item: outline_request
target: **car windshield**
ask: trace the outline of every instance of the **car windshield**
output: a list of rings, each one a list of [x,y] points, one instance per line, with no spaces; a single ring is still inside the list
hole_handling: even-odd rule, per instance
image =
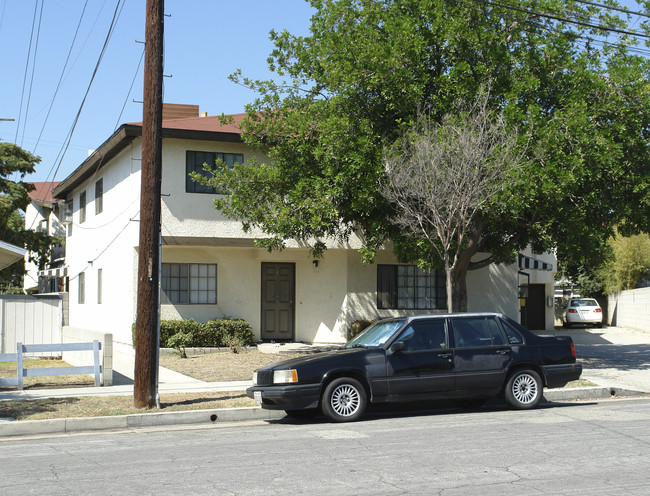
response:
[[[572,300],[571,305],[573,307],[579,307],[583,306],[594,307],[598,306],[598,304],[596,300],[592,299],[578,299],[576,300]]]
[[[376,323],[369,327],[360,334],[346,344],[344,348],[367,347],[381,347],[403,324],[405,320],[392,320],[390,321],[381,321]]]

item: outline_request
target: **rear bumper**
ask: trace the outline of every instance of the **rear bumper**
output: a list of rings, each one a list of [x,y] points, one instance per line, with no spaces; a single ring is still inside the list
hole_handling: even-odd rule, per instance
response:
[[[562,387],[568,383],[579,379],[582,372],[582,365],[579,363],[574,363],[570,364],[548,365],[542,367],[545,378],[546,386],[548,388]]]
[[[320,384],[312,384],[308,385],[276,386],[254,386],[245,390],[248,397],[255,399],[255,392],[261,393],[261,407],[265,409],[276,410],[297,410],[317,408],[320,400]]]

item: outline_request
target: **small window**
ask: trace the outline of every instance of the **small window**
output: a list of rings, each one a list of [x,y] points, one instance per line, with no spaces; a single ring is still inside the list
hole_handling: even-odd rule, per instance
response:
[[[192,180],[189,174],[193,172],[198,172],[202,177],[210,178],[210,173],[204,170],[204,164],[208,164],[213,169],[217,160],[222,160],[231,169],[236,163],[243,164],[243,154],[193,151],[186,151],[186,192],[191,193],[207,193],[216,194],[218,193],[214,187],[202,185]]]
[[[519,333],[506,321],[502,320],[503,327],[507,337],[509,344],[523,344],[523,339]]]
[[[97,302],[98,304],[102,304],[102,295],[103,273],[103,269],[98,269],[97,274]]]
[[[504,338],[498,323],[495,318],[487,318],[488,324],[492,338],[493,344],[496,346],[502,346],[506,344],[506,342]]]
[[[85,273],[83,272],[78,275],[78,303],[80,304],[84,304],[85,302]]]
[[[82,191],[79,198],[80,203],[79,212],[79,222],[80,224],[86,221],[86,191]]]
[[[103,212],[103,178],[98,180],[95,184],[95,214],[97,215]]]

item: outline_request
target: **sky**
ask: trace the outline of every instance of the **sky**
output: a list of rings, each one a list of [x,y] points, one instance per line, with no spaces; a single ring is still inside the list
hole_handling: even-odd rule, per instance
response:
[[[15,143],[41,158],[35,173],[27,177],[28,181],[61,181],[70,174],[124,122],[142,122],[143,60],[146,0],[0,0],[0,52],[2,56],[0,81],[0,141]],[[313,10],[305,0],[165,0],[164,61],[164,103],[200,105],[200,111],[213,115],[243,112],[245,104],[254,101],[255,93],[232,82],[227,77],[240,68],[244,76],[256,79],[266,79],[272,76],[267,67],[267,59],[273,48],[268,31],[286,29],[295,35],[308,35]],[[93,80],[93,75],[116,11],[119,15]]]

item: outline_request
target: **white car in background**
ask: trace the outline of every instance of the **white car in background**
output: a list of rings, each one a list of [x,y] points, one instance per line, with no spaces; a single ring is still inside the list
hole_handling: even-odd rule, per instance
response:
[[[570,298],[564,313],[563,326],[568,328],[575,324],[584,324],[597,325],[598,327],[602,327],[603,317],[602,309],[596,300],[592,298]]]

